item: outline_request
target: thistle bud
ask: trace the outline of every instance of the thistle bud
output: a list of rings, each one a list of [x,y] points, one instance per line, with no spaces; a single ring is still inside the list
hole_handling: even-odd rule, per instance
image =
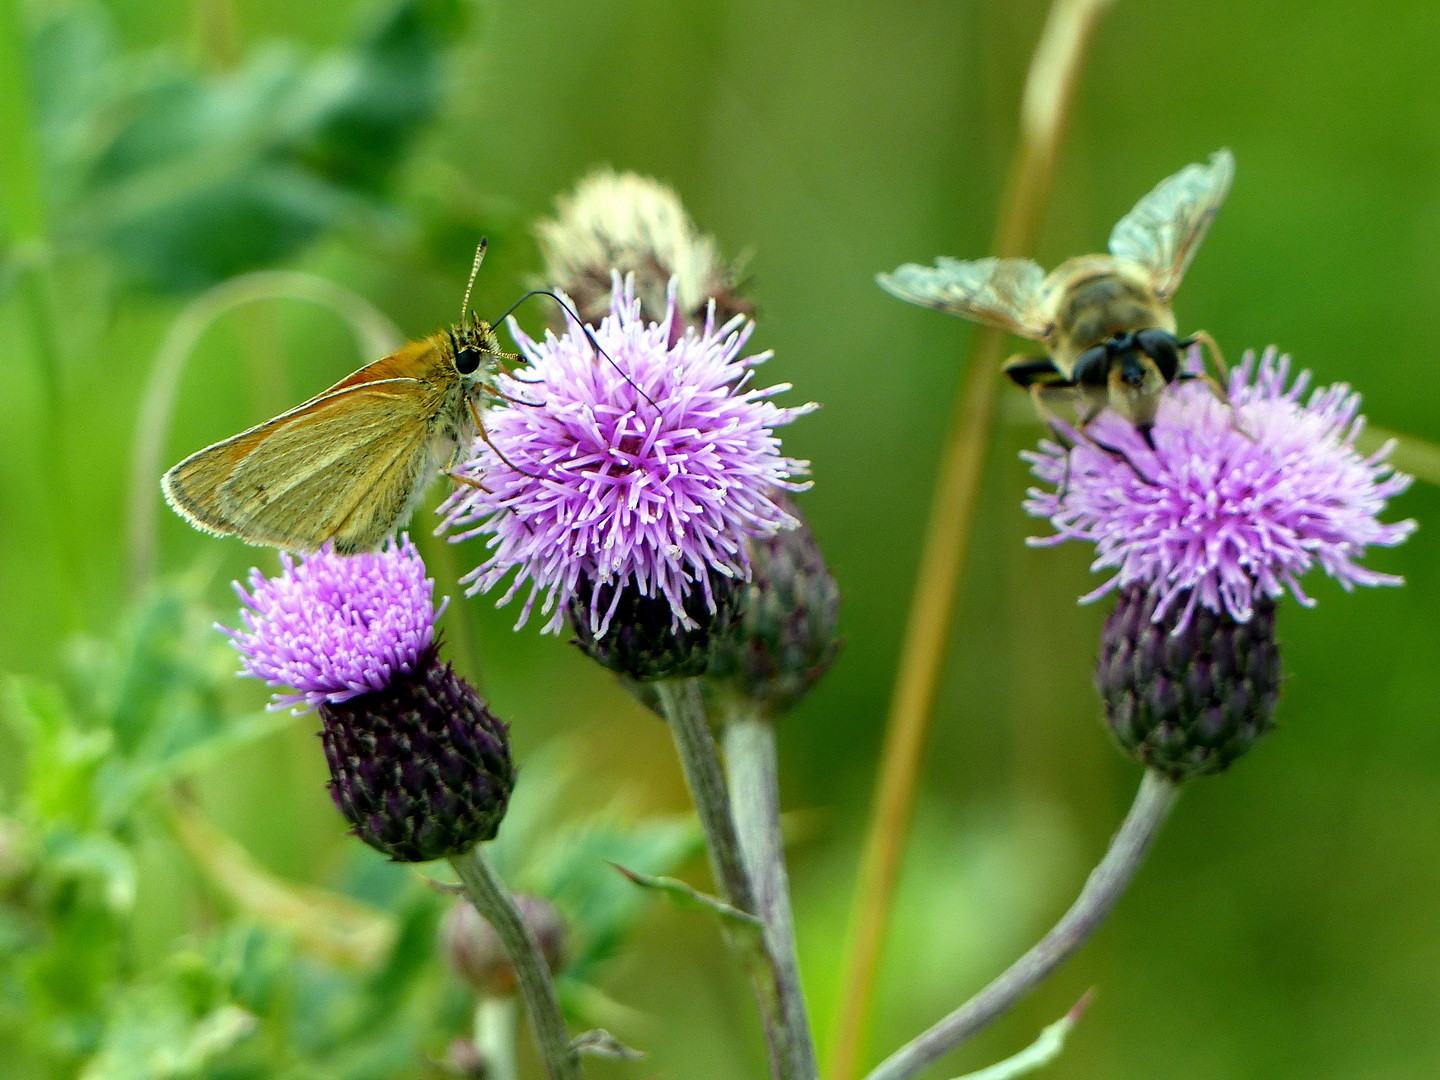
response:
[[[470,1039],[455,1039],[450,1043],[443,1061],[438,1063],[447,1074],[465,1080],[488,1080],[489,1074],[486,1061],[480,1051]]]
[[[359,838],[398,862],[422,862],[459,855],[495,837],[514,784],[515,772],[508,746],[508,727],[493,716],[471,686],[440,661],[433,646],[420,657],[411,671],[397,674],[384,689],[318,708],[324,724],[322,739],[332,778],[329,786],[333,801]]]
[[[518,984],[513,967],[496,932],[467,899],[461,898],[455,902],[445,916],[440,929],[440,948],[450,965],[479,996],[486,997],[506,997],[518,992]],[[565,924],[553,906],[542,898],[518,893],[514,898],[522,918],[538,944],[547,967],[553,975],[563,967],[568,937]]]
[[[570,623],[575,633],[575,643],[591,658],[613,672],[640,683],[662,679],[700,676],[709,668],[713,644],[727,634],[734,619],[737,597],[744,583],[718,576],[684,594],[682,602],[683,619],[679,619],[668,597],[643,594],[633,580],[619,585],[612,583],[596,585],[586,578],[579,580],[569,606]],[[594,613],[612,612],[597,634]]]
[[[713,690],[734,693],[759,704],[773,718],[793,707],[829,668],[841,647],[837,634],[839,590],[808,527],[802,521],[795,528],[748,542],[751,577],[740,589],[738,615],[729,632],[718,639],[708,672]],[[787,502],[787,510],[798,519],[798,511]]]
[[[572,196],[558,199],[556,219],[539,223],[537,233],[546,265],[544,283],[569,295],[582,321],[595,326],[611,311],[611,280],[617,271],[622,278],[633,274],[642,317],[654,323],[664,320],[667,308],[667,289],[672,276],[676,281],[678,303],[683,321],[698,327],[703,323],[710,300],[714,299],[716,324],[721,326],[738,314],[753,315],[753,305],[739,295],[730,270],[722,263],[714,240],[698,231],[674,190],[649,177],[603,170],[582,179]]]
[[[1249,750],[1272,726],[1281,681],[1281,658],[1275,635],[1275,602],[1260,596],[1248,621],[1240,622],[1226,611],[1218,613],[1200,604],[1189,609],[1183,596],[1156,621],[1157,592],[1139,585],[1120,590],[1117,606],[1105,623],[1094,683],[1104,705],[1108,725],[1117,742],[1141,762],[1177,782],[1222,771]]]

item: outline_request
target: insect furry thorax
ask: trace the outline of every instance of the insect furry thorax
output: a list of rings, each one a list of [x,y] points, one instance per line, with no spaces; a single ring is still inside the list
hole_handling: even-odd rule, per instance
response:
[[[1171,300],[1232,182],[1234,163],[1229,150],[1220,150],[1205,165],[1192,164],[1154,187],[1112,230],[1107,253],[1072,258],[1048,274],[1028,258],[993,258],[969,261],[940,258],[933,268],[910,264],[877,278],[881,287],[898,298],[1000,328],[1043,344],[1045,357],[1017,356],[1004,366],[1013,381],[1036,392],[1065,389],[1076,397],[1082,428],[1107,405],[1148,433],[1162,389],[1181,375],[1180,352],[1196,338],[1178,341]]]

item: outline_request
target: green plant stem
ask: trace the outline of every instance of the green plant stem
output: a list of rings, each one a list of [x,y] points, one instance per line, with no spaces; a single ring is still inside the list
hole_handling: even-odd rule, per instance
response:
[[[669,679],[654,682],[664,716],[672,733],[685,777],[700,820],[717,885],[727,903],[749,914],[755,914],[753,894],[743,862],[732,818],[728,792],[715,741],[710,728],[698,679]]]
[[[989,441],[999,361],[1007,334],[992,327],[978,329],[963,378],[932,503],[888,718],[870,826],[857,885],[855,907],[828,1072],[829,1080],[851,1080],[859,1074],[879,967],[910,822],[923,747],[947,646],[973,526],[984,458]],[[1020,142],[993,250],[999,256],[1020,256],[1032,248],[1052,184],[1054,167],[1084,55],[1098,19],[1111,0],[1055,0],[1030,65],[1022,102]]]
[[[1050,931],[1014,964],[971,999],[896,1052],[868,1074],[867,1080],[908,1080],[974,1035],[1028,994],[1090,938],[1127,889],[1179,795],[1181,785],[1147,769],[1130,810],[1099,864],[1091,873],[1077,899]]]
[[[781,827],[776,740],[773,722],[756,711],[747,712],[733,706],[724,721],[724,744],[732,811],[741,853],[752,887],[756,914],[763,922],[765,946],[775,975],[792,1074],[810,1080],[817,1076],[816,1058],[799,969]]]
[[[54,544],[61,566],[62,599],[68,624],[78,628],[84,584],[85,562],[72,516],[74,512],[68,463],[70,445],[65,398],[65,355],[54,282],[53,255],[49,241],[41,158],[25,46],[28,39],[19,0],[0,0],[0,212],[17,280],[17,296],[30,341],[46,410],[44,465],[52,479]]]
[[[538,943],[523,919],[509,891],[497,876],[478,845],[470,851],[450,860],[475,908],[494,928],[515,970],[532,1028],[549,1080],[580,1080],[583,1074],[568,1033],[550,973]]]
[[[0,137],[0,202],[11,244],[22,252],[46,244],[47,233],[40,150],[35,124],[29,72],[25,46],[29,39],[24,23],[21,0],[0,0]]]
[[[513,996],[503,997],[484,996],[476,1004],[473,1027],[473,1042],[484,1064],[486,1080],[518,1080],[519,1075],[516,1061],[517,1003]]]
[[[1440,445],[1411,435],[1392,431],[1368,423],[1357,440],[1357,447],[1362,453],[1371,454],[1387,442],[1394,440],[1395,445],[1388,461],[1398,470],[1410,474],[1433,485],[1440,486]]]
[[[670,728],[705,838],[712,869],[724,901],[747,914],[756,914],[754,892],[745,867],[732,813],[727,785],[697,679],[673,679],[654,682],[663,714]],[[804,1074],[796,1071],[795,1050],[789,1040],[778,977],[761,934],[756,946],[725,930],[726,942],[744,965],[756,998],[766,1039],[772,1076],[780,1080],[805,1080]]]

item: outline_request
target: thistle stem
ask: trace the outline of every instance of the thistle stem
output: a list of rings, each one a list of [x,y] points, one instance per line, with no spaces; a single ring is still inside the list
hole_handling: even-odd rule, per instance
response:
[[[735,826],[742,856],[754,893],[756,915],[762,920],[766,947],[774,972],[791,1061],[792,1075],[814,1080],[818,1072],[797,957],[793,920],[781,830],[776,739],[773,723],[762,715],[735,710],[727,717],[724,729],[724,746]]]
[[[0,213],[9,243],[9,258],[15,271],[17,300],[28,331],[46,409],[45,466],[52,474],[54,545],[59,557],[65,614],[72,628],[80,624],[85,562],[73,519],[74,510],[68,461],[71,448],[66,399],[64,337],[54,279],[54,257],[49,238],[42,160],[26,45],[29,41],[19,0],[0,0]]]
[[[473,1027],[473,1042],[485,1065],[487,1080],[519,1080],[515,1050],[517,1027],[517,1004],[513,996],[501,997],[484,996],[477,1002]]]
[[[868,1074],[867,1080],[908,1080],[980,1031],[1034,989],[1090,938],[1127,889],[1179,795],[1181,785],[1147,769],[1130,810],[1102,860],[1091,873],[1075,902],[1049,932],[1014,964],[971,999],[896,1052]]]
[[[1391,465],[1399,471],[1408,473],[1433,485],[1440,485],[1440,445],[1412,435],[1391,431],[1368,423],[1357,439],[1356,444],[1361,453],[1367,455],[1373,453],[1387,442],[1394,440],[1395,446],[1388,460]]]
[[[949,637],[975,515],[980,479],[991,428],[998,364],[1006,333],[984,326],[976,333],[952,419],[945,457],[936,484],[888,718],[870,828],[859,877],[849,949],[828,1076],[833,1080],[851,1080],[858,1075],[868,1030],[876,980],[910,822],[923,747]],[[1054,166],[1084,54],[1100,15],[1112,0],[1055,0],[1030,65],[1022,103],[1021,136],[1002,218],[993,247],[998,256],[1018,256],[1033,247],[1053,178]]]
[[[515,970],[532,1028],[549,1080],[580,1080],[583,1074],[569,1036],[550,974],[539,945],[520,913],[509,891],[497,876],[478,846],[450,860],[475,908],[494,928]]]
[[[706,841],[711,867],[723,897],[730,905],[750,914],[756,914],[754,893],[742,856],[725,778],[697,679],[668,679],[654,683],[666,721],[670,727]],[[766,946],[753,947],[727,931],[725,941],[745,966],[756,998],[767,1043],[771,1073],[777,1080],[807,1080],[804,1073],[798,1071],[781,1001],[780,980]]]

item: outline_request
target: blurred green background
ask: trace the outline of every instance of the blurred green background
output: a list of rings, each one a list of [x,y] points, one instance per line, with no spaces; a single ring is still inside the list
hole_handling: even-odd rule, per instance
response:
[[[75,634],[110,635],[132,603],[124,543],[129,467],[141,390],[167,328],[198,289],[236,270],[290,265],[337,280],[417,337],[454,318],[474,241],[490,235],[480,314],[502,311],[540,267],[530,227],[584,173],[600,164],[652,174],[676,186],[695,218],[731,254],[747,253],[769,378],[825,406],[785,434],[817,479],[803,507],[840,581],[847,647],[830,675],[781,731],[786,805],[804,813],[792,857],[803,964],[823,1046],[835,1000],[842,937],[919,541],[954,391],[973,328],[882,295],[873,273],[940,254],[985,253],[1015,136],[1021,82],[1046,6],[1038,1],[675,4],[657,0],[426,4],[430,51],[403,41],[388,59],[408,74],[369,85],[298,150],[263,142],[316,103],[285,95],[285,65],[309,64],[354,40],[385,8],[362,0],[43,1],[20,13],[32,31],[79,12],[89,28],[51,56],[30,48],[40,86],[63,423],[58,446],[23,304],[24,273],[13,259],[0,282],[0,670],[54,678]],[[1440,1074],[1440,743],[1435,672],[1440,665],[1440,494],[1419,483],[1386,516],[1419,518],[1416,537],[1367,563],[1408,578],[1407,587],[1345,595],[1328,582],[1308,581],[1319,609],[1286,603],[1280,616],[1288,673],[1278,731],[1229,774],[1194,784],[1132,892],[1100,935],[1022,1008],[932,1072],[949,1077],[1017,1049],[1091,985],[1100,992],[1050,1076],[1115,1080],[1349,1080]],[[1154,182],[1229,145],[1239,170],[1233,192],[1190,272],[1176,308],[1183,329],[1204,327],[1231,355],[1277,342],[1321,381],[1351,381],[1376,424],[1440,441],[1434,364],[1440,338],[1440,6],[1313,1],[1122,0],[1102,24],[1082,80],[1037,258],[1048,264],[1101,247],[1110,227]],[[872,1061],[918,1031],[1001,970],[1068,904],[1128,803],[1139,770],[1111,749],[1088,681],[1105,605],[1076,607],[1092,584],[1085,550],[1032,551],[1022,543],[1042,527],[1019,510],[1028,475],[1016,454],[1039,435],[1021,394],[1005,393],[926,764],[872,1042]],[[510,631],[515,613],[458,601],[448,617],[452,642],[473,635],[481,680],[497,711],[511,721],[522,765],[536,749],[563,735],[587,763],[577,800],[603,801],[609,791],[661,812],[685,805],[676,763],[662,726],[561,640]],[[759,1076],[763,1056],[741,980],[697,917],[657,910],[609,976],[612,995],[651,1016],[619,1034],[652,1052],[642,1066],[599,1065],[596,1075],[684,1076],[693,1080]],[[184,377],[165,464],[302,400],[362,360],[348,331],[324,311],[287,301],[249,305],[207,332]],[[320,748],[302,720],[196,781],[209,812],[275,874],[333,886],[353,844],[327,802]],[[163,577],[201,567],[215,618],[233,619],[228,580],[274,557],[237,543],[203,537],[161,508],[159,563]],[[164,122],[94,163],[105,124],[66,121],[115,86],[105,80],[145,82]],[[163,952],[184,927],[194,884],[157,857],[141,878],[146,948]],[[195,172],[261,192],[215,218],[208,247],[172,242],[166,224],[207,209],[186,194]],[[204,155],[176,132],[190,109],[234,124]],[[12,207],[26,164],[7,152],[0,180]],[[207,114],[162,72],[218,94]],[[262,700],[258,686],[236,685],[237,709]],[[108,49],[132,59],[113,73],[100,58]],[[482,556],[474,541],[457,550],[466,569]],[[413,132],[413,143],[387,145],[385,131]]]

